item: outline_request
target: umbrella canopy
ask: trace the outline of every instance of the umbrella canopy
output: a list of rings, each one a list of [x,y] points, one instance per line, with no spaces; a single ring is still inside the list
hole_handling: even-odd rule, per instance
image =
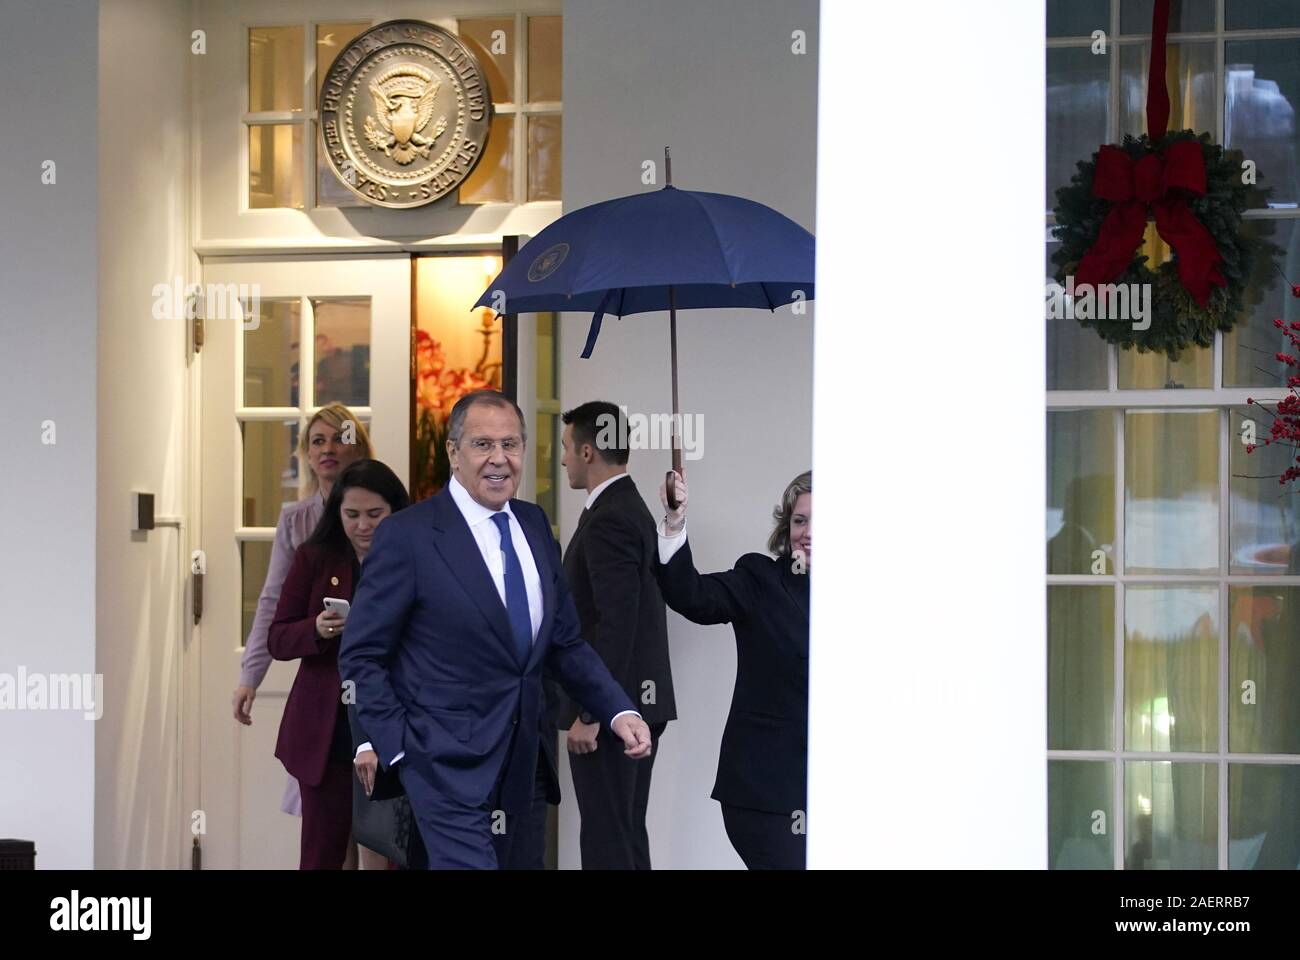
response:
[[[489,306],[504,314],[555,311],[593,312],[594,317],[582,356],[590,357],[604,313],[621,316],[674,309],[750,307],[771,310],[796,300],[814,298],[814,235],[784,215],[755,201],[729,195],[678,189],[669,184],[662,189],[606,201],[579,209],[552,223],[525,245],[531,255],[514,257],[473,306]]]

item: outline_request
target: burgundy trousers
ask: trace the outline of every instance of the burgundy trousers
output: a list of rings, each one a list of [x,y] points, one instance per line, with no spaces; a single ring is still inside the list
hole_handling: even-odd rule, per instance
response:
[[[352,811],[352,793],[351,780],[354,775],[352,763],[332,760],[327,762],[322,782],[315,787],[300,782],[302,812],[300,870],[342,870],[351,833]]]

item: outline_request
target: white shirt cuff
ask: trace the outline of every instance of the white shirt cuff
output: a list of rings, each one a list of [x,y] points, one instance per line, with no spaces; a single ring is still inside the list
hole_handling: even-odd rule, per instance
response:
[[[357,747],[356,751],[354,756],[359,756],[360,753],[364,751],[373,751],[373,747],[371,741],[366,741]]]
[[[666,565],[686,541],[686,528],[684,524],[682,530],[673,535],[667,531],[666,519],[660,521],[657,529],[658,533],[658,548],[659,562]]]
[[[405,750],[401,751],[389,762],[388,767],[392,767],[396,765],[405,755]]]
[[[613,733],[613,724],[620,716],[631,714],[641,719],[641,714],[634,710],[625,710],[614,715],[610,722],[610,729]]]

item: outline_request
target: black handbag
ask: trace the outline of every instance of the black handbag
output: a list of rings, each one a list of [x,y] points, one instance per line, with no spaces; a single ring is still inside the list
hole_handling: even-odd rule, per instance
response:
[[[402,869],[420,868],[425,865],[424,847],[415,824],[409,800],[396,769],[381,767],[377,770],[373,792],[368,798],[354,768],[353,778],[352,833],[356,842],[384,856]],[[360,728],[354,704],[347,707],[347,716],[353,739],[353,749],[369,739]]]
[[[413,858],[412,842],[416,829],[409,800],[404,792],[393,793],[391,782],[398,778],[395,770],[381,773],[377,778],[374,793],[368,798],[358,777],[353,776],[352,833],[356,842],[384,856],[402,869],[410,869]],[[379,785],[385,781],[385,788],[382,792]]]

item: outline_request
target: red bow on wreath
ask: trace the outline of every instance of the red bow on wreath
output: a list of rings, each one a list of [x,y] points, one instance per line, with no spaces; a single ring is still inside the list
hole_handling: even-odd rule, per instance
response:
[[[1206,172],[1200,143],[1178,140],[1159,153],[1148,154],[1135,163],[1122,148],[1106,145],[1099,148],[1092,188],[1093,195],[1114,204],[1104,220],[1094,245],[1086,252],[1075,273],[1075,285],[1110,283],[1125,271],[1142,241],[1149,211],[1154,214],[1158,232],[1176,253],[1180,281],[1200,306],[1205,308],[1212,286],[1229,286],[1217,265],[1223,261],[1207,228],[1197,220],[1187,203],[1187,196],[1206,194]],[[1170,107],[1165,80],[1165,52],[1170,0],[1157,0],[1153,12],[1153,32],[1148,80],[1147,123],[1149,140],[1154,143],[1165,137]]]
[[[1114,204],[1103,222],[1096,243],[1087,251],[1075,273],[1075,285],[1110,283],[1128,267],[1144,236],[1148,213],[1153,212],[1159,234],[1177,254],[1180,281],[1202,308],[1206,305],[1211,285],[1226,287],[1228,282],[1216,265],[1223,261],[1209,232],[1187,205],[1186,194],[1205,195],[1206,173],[1199,141],[1176,141],[1159,154],[1149,154],[1135,163],[1122,149],[1107,144],[1099,149],[1091,193]]]

